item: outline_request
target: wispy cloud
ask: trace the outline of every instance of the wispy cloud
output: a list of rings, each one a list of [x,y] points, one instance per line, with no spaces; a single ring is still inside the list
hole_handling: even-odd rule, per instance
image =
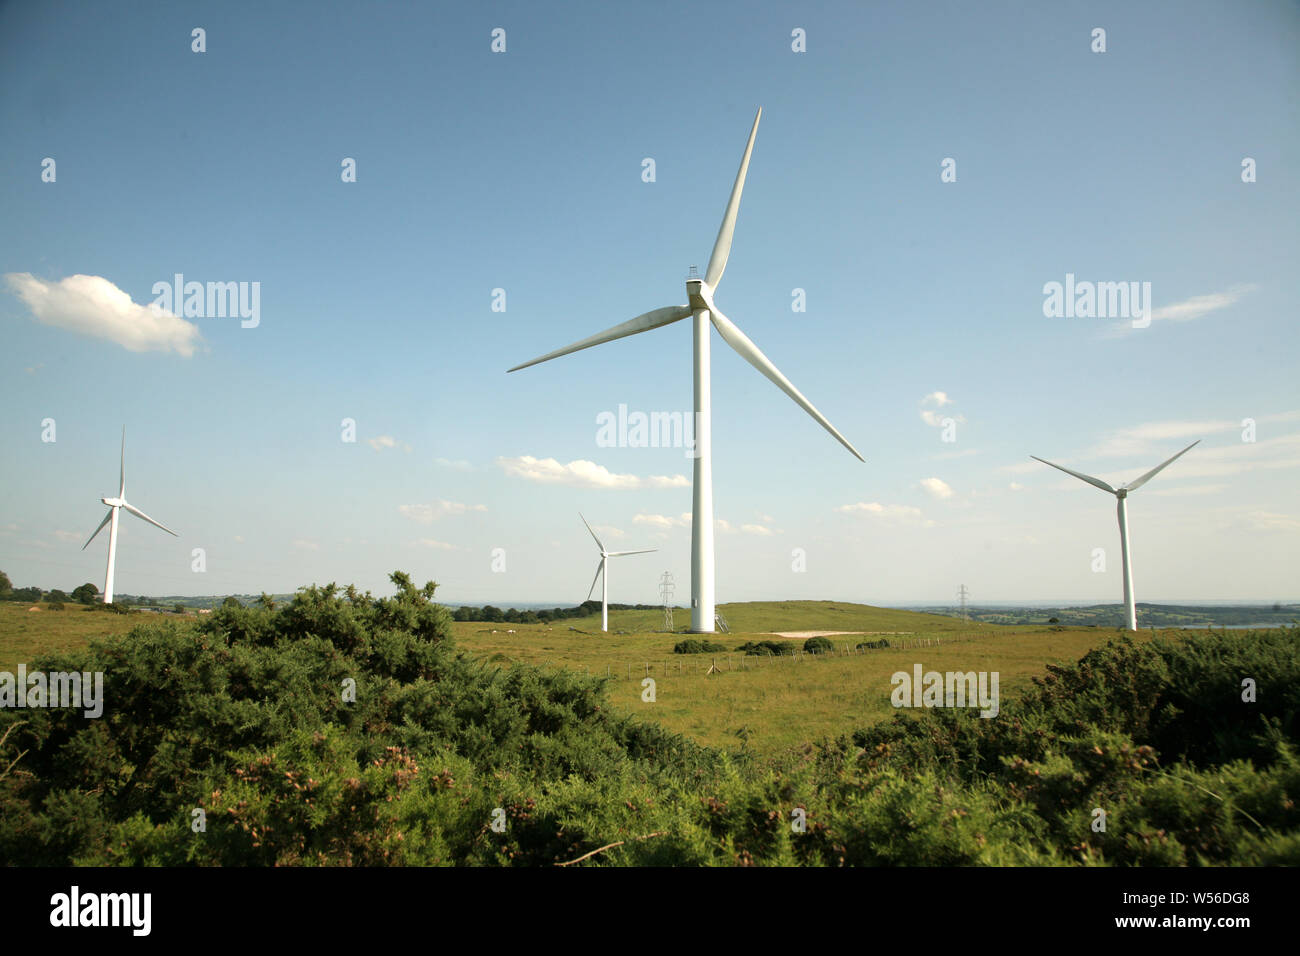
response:
[[[935,526],[935,521],[925,518],[921,509],[914,506],[902,505],[884,505],[878,502],[860,502],[852,504],[837,506],[834,511],[874,519],[879,519],[892,524],[915,524],[925,527]]]
[[[61,541],[74,543],[80,540],[83,536],[79,533],[74,531],[58,530],[53,532],[53,536]]]
[[[576,460],[563,465],[554,458],[539,459],[529,455],[515,458],[501,457],[495,461],[508,475],[539,483],[550,484],[562,484],[580,487],[623,490],[647,488],[678,488],[691,486],[685,475],[640,477],[635,475],[613,473],[604,467],[588,460]]]
[[[384,435],[365,440],[375,451],[380,451],[384,449],[396,447],[399,443],[391,436]]]
[[[134,352],[157,351],[173,351],[184,357],[191,357],[202,342],[198,327],[168,311],[135,303],[127,293],[105,278],[78,274],[53,282],[38,278],[29,273],[8,273],[5,277],[11,290],[23,300],[37,320],[44,324],[67,329],[88,336],[107,340]]]
[[[419,504],[401,505],[397,508],[403,516],[418,523],[427,524],[446,516],[464,514],[470,512],[484,512],[488,510],[485,505],[479,504],[474,505],[444,500],[440,500],[431,504]]]
[[[1256,530],[1273,531],[1300,532],[1300,517],[1283,514],[1261,511],[1252,511],[1245,515],[1247,523]]]
[[[923,489],[934,498],[940,500],[952,497],[954,493],[952,488],[944,481],[936,477],[921,479],[920,484]]]
[[[1198,295],[1151,310],[1151,321],[1185,322],[1201,318],[1216,311],[1229,307],[1256,288],[1254,284],[1241,284],[1222,292]],[[1120,337],[1141,330],[1134,329],[1131,320],[1109,326],[1104,335],[1109,338]]]
[[[676,527],[690,527],[692,523],[692,515],[688,512],[684,512],[679,517],[674,517],[656,514],[639,513],[633,517],[633,523],[647,525],[662,530],[666,530]]]
[[[457,550],[457,546],[431,538],[420,538],[417,543],[428,548],[438,550]]]
[[[963,423],[967,420],[960,414],[941,414],[935,410],[954,404],[954,400],[944,391],[936,391],[924,396],[920,403],[920,416],[924,423],[933,427],[942,427],[946,418],[951,418],[958,423]]]

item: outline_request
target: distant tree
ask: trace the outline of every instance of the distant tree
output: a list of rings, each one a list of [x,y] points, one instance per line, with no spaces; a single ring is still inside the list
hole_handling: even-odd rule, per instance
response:
[[[93,604],[99,593],[96,586],[92,583],[88,582],[74,589],[72,593],[72,599],[82,604]]]
[[[36,587],[21,588],[13,589],[11,593],[11,599],[19,601],[36,602],[41,599],[42,592],[40,588]]]
[[[222,608],[239,608],[243,606],[241,602],[235,596],[228,596],[222,603]]]
[[[520,621],[520,612],[513,607],[504,612],[503,616],[504,622],[517,623]]]
[[[482,609],[481,620],[494,623],[503,621],[503,613],[500,608],[486,604]]]
[[[1048,621],[1049,624],[1059,624],[1059,619],[1056,617],[1051,617]]]
[[[60,611],[64,609],[64,603],[61,601],[55,600],[57,601],[48,601],[49,610]]]
[[[539,618],[536,612],[529,610],[527,610],[520,613],[519,618],[520,623],[530,624],[538,622]]]
[[[275,604],[273,597],[265,592],[263,592],[257,602],[261,605],[260,606],[268,610],[274,610]]]
[[[180,603],[176,603],[173,608],[174,613],[178,614],[182,614],[186,613],[186,607]]]
[[[52,603],[55,602],[62,603],[70,600],[69,596],[61,590],[57,589],[53,589],[45,594],[45,600]]]
[[[12,582],[6,573],[0,571],[0,596],[12,590]]]

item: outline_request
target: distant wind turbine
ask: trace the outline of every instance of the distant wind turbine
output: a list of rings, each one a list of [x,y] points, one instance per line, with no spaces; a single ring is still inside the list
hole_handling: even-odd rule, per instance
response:
[[[1136,490],[1200,442],[1198,440],[1164,462],[1133,481],[1116,489],[1100,479],[1083,474],[1034,456],[1029,457],[1049,465],[1116,496],[1121,545],[1124,596],[1127,630],[1137,631],[1135,600],[1131,573],[1126,504],[1127,495]]]
[[[124,509],[176,537],[175,533],[130,504],[125,500],[125,478],[124,455],[125,428],[123,426],[119,494],[113,498],[101,498],[102,502],[109,506],[109,511],[83,547],[83,552],[106,525],[110,526],[107,570],[104,590],[103,603],[113,604],[115,557],[119,519],[119,510]]]
[[[589,601],[598,579],[602,581],[602,622],[601,631],[608,632],[608,559],[614,557],[645,553],[651,553],[657,549],[630,551],[610,552],[606,551],[602,543],[580,513],[580,517],[600,549],[601,558],[587,599]]]
[[[711,448],[710,320],[725,342],[791,398],[862,462],[864,458],[767,358],[749,338],[717,309],[712,297],[727,265],[743,188],[762,109],[758,109],[703,280],[692,273],[687,279],[688,304],[660,308],[508,370],[512,372],[581,350],[693,317],[694,363],[693,372],[696,445],[694,452],[692,541],[692,632],[713,632],[715,628],[715,575]]]

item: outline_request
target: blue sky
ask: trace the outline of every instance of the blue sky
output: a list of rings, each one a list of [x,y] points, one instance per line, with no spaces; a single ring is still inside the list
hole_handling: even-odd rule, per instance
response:
[[[682,303],[687,266],[705,266],[756,107],[764,108],[728,268],[716,302],[868,459],[862,465],[714,335],[713,408],[719,599],[830,598],[878,603],[949,602],[962,582],[981,600],[1119,601],[1118,540],[1111,497],[1028,459],[1033,454],[1122,483],[1199,438],[1203,442],[1129,501],[1138,600],[1293,600],[1300,547],[1300,395],[1296,386],[1300,15],[1294,3],[994,4],[305,4],[52,3],[0,7],[0,363],[7,414],[0,423],[0,567],[20,584],[102,586],[106,541],[80,551],[115,486],[120,427],[127,425],[128,499],[181,534],[175,539],[128,517],[119,542],[117,590],[133,594],[258,592],[336,580],[387,592],[390,569],[437,581],[448,601],[579,601],[597,558],[579,511],[618,549],[660,548],[615,566],[611,600],[656,603],[658,575],[672,570],[683,603],[689,591],[690,460],[681,449],[600,447],[595,420],[602,411],[691,409],[691,323],[683,322],[506,376],[507,368],[660,306]],[[200,316],[144,328],[155,285],[182,272],[188,281],[260,283],[259,323]],[[1106,318],[1046,318],[1044,285],[1070,275],[1090,282],[1149,282],[1154,309],[1148,328]],[[357,182],[341,181],[343,158],[356,159]],[[206,30],[206,53],[191,51],[193,28]],[[956,182],[941,182],[943,159],[956,160]],[[491,52],[493,29],[505,29],[506,52]]]

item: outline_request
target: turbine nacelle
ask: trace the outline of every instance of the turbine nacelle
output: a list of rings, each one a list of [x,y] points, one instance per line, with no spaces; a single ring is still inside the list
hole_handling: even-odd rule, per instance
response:
[[[702,279],[694,278],[689,278],[686,283],[688,298],[688,304],[693,312],[704,310],[712,310],[712,291],[708,284]]]
[[[125,499],[120,497],[109,498],[105,497],[100,499],[104,504],[110,507],[123,507],[126,503]]]

